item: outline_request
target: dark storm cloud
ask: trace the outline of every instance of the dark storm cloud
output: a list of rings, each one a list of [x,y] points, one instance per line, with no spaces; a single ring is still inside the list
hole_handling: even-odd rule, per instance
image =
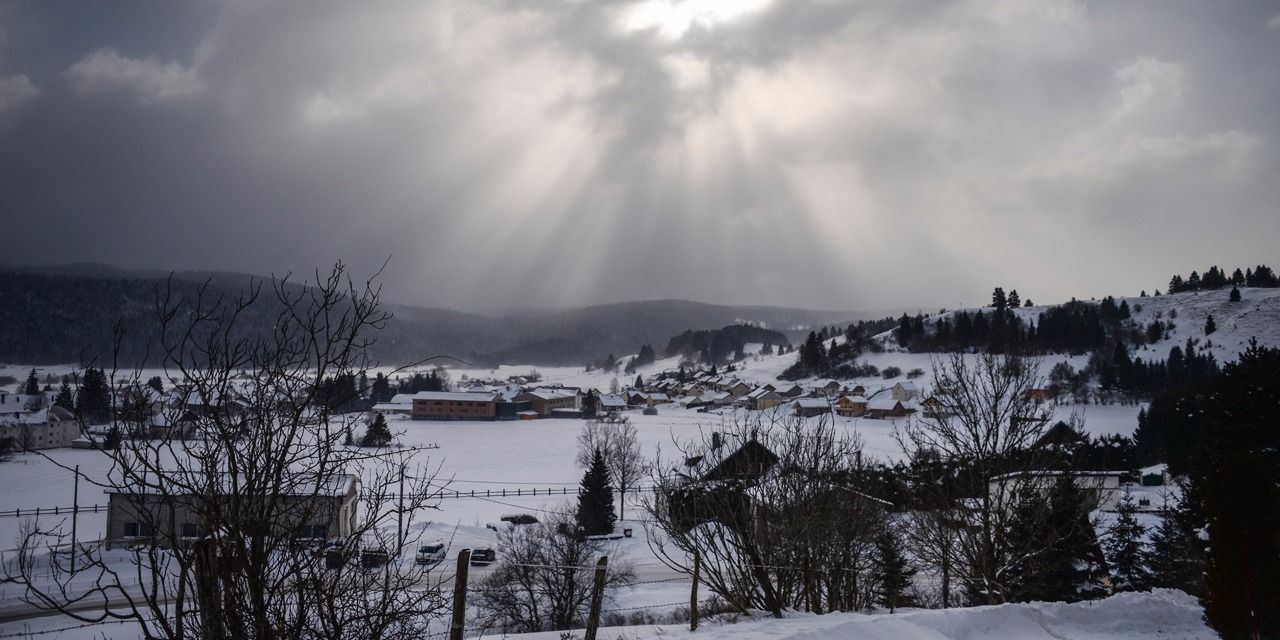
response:
[[[486,307],[683,297],[720,301],[870,308],[979,302],[994,284],[1011,285],[1041,301],[1154,288],[1169,273],[1206,265],[1266,262],[1280,238],[1276,103],[1280,96],[1280,17],[1269,3],[1218,5],[1167,2],[1101,6],[1065,1],[1021,2],[656,1],[632,2],[331,2],[144,4],[16,3],[0,9],[0,206],[6,216],[6,262],[100,261],[135,267],[208,268],[280,273],[343,260],[366,272],[395,255],[385,283],[393,298],[435,305]]]

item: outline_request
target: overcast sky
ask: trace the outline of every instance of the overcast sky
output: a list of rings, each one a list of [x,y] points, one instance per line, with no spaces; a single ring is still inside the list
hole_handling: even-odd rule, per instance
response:
[[[657,298],[871,310],[981,303],[998,283],[1040,303],[1161,287],[1175,270],[1280,262],[1280,2],[1091,2],[1020,0],[750,0],[359,2],[73,2],[0,0],[0,263],[102,262],[128,267],[281,273],[344,261],[365,275],[392,256],[383,284],[392,300],[458,308],[576,304]]]

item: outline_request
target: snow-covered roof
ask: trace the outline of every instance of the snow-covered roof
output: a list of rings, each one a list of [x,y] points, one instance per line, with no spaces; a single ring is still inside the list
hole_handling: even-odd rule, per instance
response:
[[[543,400],[553,400],[571,398],[576,397],[576,392],[561,389],[540,388],[527,392],[530,395]]]
[[[873,398],[867,402],[867,410],[873,410],[888,411],[894,409],[902,404],[901,402],[888,395]]]
[[[448,401],[460,402],[469,401],[477,401],[486,402],[494,400],[494,394],[488,392],[482,393],[460,392],[445,392],[424,391],[414,394],[413,400]]]
[[[793,402],[793,406],[804,409],[820,409],[829,408],[830,404],[826,399],[820,398],[798,398]]]

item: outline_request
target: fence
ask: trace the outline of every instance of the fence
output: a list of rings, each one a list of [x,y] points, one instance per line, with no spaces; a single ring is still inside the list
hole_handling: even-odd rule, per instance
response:
[[[0,511],[0,517],[38,517],[44,515],[72,515],[76,513],[98,513],[107,511],[107,505],[82,505],[77,508],[67,506],[39,507],[24,509],[16,509],[5,511]]]

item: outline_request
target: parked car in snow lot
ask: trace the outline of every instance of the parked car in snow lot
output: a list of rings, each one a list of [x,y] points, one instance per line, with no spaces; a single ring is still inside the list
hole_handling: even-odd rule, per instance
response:
[[[470,558],[470,564],[474,566],[486,566],[496,561],[496,552],[493,548],[487,547],[481,547],[472,550]]]
[[[415,557],[415,562],[419,565],[424,565],[431,566],[439,563],[445,560],[447,548],[444,542],[437,541],[429,544],[421,545]]]

